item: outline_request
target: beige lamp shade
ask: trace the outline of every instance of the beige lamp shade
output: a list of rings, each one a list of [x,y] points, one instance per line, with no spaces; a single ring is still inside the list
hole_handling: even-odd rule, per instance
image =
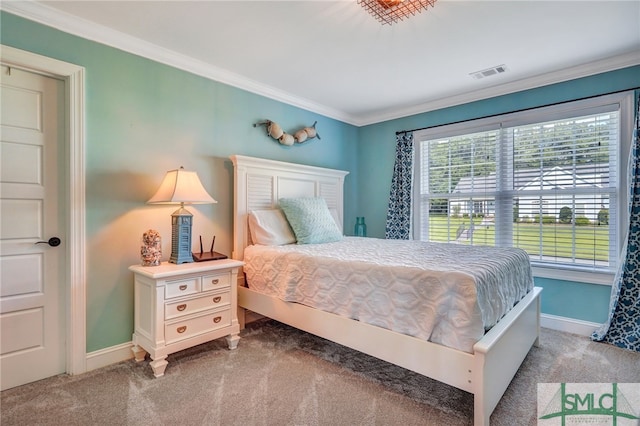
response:
[[[146,202],[150,204],[202,204],[217,203],[217,201],[210,196],[204,188],[200,181],[196,172],[184,170],[181,166],[180,169],[172,170],[167,172],[159,188],[153,197]]]

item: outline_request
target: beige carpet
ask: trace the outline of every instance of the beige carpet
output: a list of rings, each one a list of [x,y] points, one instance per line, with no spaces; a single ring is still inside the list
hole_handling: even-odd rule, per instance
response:
[[[340,425],[472,425],[473,397],[464,392],[275,322],[262,320],[245,329],[237,351],[229,351],[223,339],[171,355],[164,378],[154,379],[147,361],[137,364],[132,360],[73,377],[63,375],[2,392],[0,396],[1,425]],[[540,348],[533,348],[491,418],[492,425],[536,425],[537,382],[640,382],[640,354],[592,341],[584,337],[543,329]]]

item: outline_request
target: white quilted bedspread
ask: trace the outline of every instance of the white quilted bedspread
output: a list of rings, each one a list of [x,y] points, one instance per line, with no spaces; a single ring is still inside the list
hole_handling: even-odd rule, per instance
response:
[[[256,245],[247,247],[244,252],[245,270],[249,288],[291,302],[295,302],[468,352],[481,337],[490,328],[534,286],[528,254],[519,249],[351,237],[345,237],[342,241],[324,244],[269,246]]]

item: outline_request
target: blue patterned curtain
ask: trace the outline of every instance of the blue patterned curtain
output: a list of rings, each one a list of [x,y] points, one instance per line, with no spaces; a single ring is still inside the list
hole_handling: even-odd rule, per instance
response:
[[[394,169],[391,186],[389,204],[386,223],[385,239],[404,239],[406,240],[411,238],[411,219],[412,199],[413,177],[413,160],[414,156],[413,147],[413,132],[404,132],[396,135],[396,153]]]
[[[612,288],[609,317],[607,322],[592,334],[592,339],[602,341],[627,349],[640,352],[640,159],[640,101],[637,106],[634,132],[629,166],[630,178],[630,191],[629,195],[630,221],[629,228],[623,251],[624,259],[616,275]]]

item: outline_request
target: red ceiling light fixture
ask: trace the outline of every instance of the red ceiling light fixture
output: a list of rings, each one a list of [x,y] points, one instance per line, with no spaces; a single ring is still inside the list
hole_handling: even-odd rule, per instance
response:
[[[436,0],[357,0],[358,5],[359,4],[376,19],[383,24],[391,24],[417,14],[428,8],[434,6]]]

